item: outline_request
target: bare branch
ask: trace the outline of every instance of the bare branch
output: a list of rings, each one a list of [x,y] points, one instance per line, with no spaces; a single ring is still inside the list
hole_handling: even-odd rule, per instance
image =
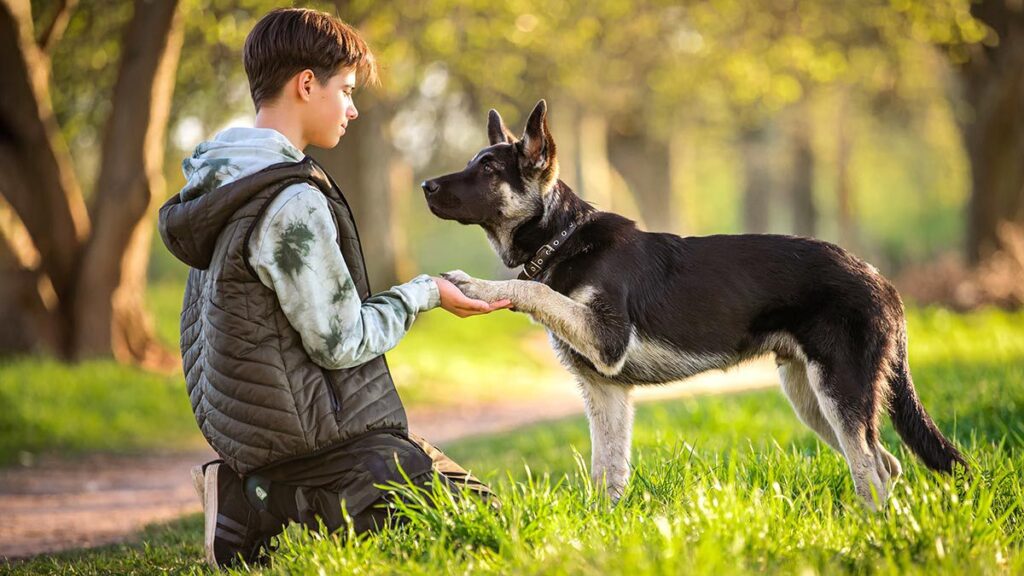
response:
[[[57,9],[49,25],[39,36],[37,40],[37,44],[42,52],[50,54],[53,48],[61,38],[65,30],[71,14],[77,5],[77,0],[60,0],[58,4]]]

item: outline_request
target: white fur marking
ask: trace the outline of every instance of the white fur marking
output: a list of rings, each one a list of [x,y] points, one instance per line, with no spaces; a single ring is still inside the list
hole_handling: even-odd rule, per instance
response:
[[[589,422],[592,444],[591,473],[593,482],[598,486],[605,486],[609,496],[613,501],[617,501],[623,495],[629,475],[631,436],[634,412],[630,397],[631,387],[603,381],[599,378],[579,380]]]
[[[888,496],[888,488],[882,480],[878,469],[879,463],[876,459],[875,446],[868,446],[863,426],[848,426],[839,411],[839,407],[823,387],[823,374],[820,366],[813,362],[807,362],[808,380],[818,400],[820,410],[833,429],[842,448],[854,481],[855,490],[869,510],[877,510],[879,504],[884,503]]]

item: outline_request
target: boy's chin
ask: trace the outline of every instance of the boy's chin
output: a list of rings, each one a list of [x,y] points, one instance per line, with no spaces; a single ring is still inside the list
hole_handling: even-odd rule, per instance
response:
[[[320,135],[315,139],[311,139],[310,144],[311,144],[320,148],[331,149],[335,147],[339,144],[342,134],[343,133],[334,133],[336,134]]]

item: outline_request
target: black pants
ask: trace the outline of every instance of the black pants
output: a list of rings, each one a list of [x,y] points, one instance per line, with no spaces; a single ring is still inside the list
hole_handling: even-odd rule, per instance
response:
[[[259,515],[261,529],[267,537],[279,534],[289,522],[295,522],[314,530],[318,529],[321,522],[328,531],[333,532],[346,526],[344,508],[351,511],[350,520],[356,534],[379,529],[392,522],[388,499],[395,497],[393,492],[382,493],[378,496],[376,491],[357,490],[361,494],[371,494],[373,501],[349,502],[345,500],[345,491],[338,486],[352,485],[351,468],[345,464],[353,457],[350,451],[323,455],[291,463],[267,471],[266,475],[258,474],[244,478],[246,497],[250,504],[261,511]],[[436,475],[452,492],[474,494],[497,506],[497,501],[488,487],[438,449],[416,435],[398,438],[403,442],[410,441],[429,458],[429,469],[409,471],[409,479],[412,484],[429,489]],[[264,500],[254,497],[259,486],[270,496]]]

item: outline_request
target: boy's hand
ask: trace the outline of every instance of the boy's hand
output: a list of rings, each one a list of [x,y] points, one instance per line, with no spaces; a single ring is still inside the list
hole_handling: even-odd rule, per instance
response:
[[[459,317],[465,317],[488,313],[496,310],[508,308],[512,305],[508,299],[489,303],[485,301],[468,298],[453,284],[444,278],[433,277],[440,293],[440,307]]]

